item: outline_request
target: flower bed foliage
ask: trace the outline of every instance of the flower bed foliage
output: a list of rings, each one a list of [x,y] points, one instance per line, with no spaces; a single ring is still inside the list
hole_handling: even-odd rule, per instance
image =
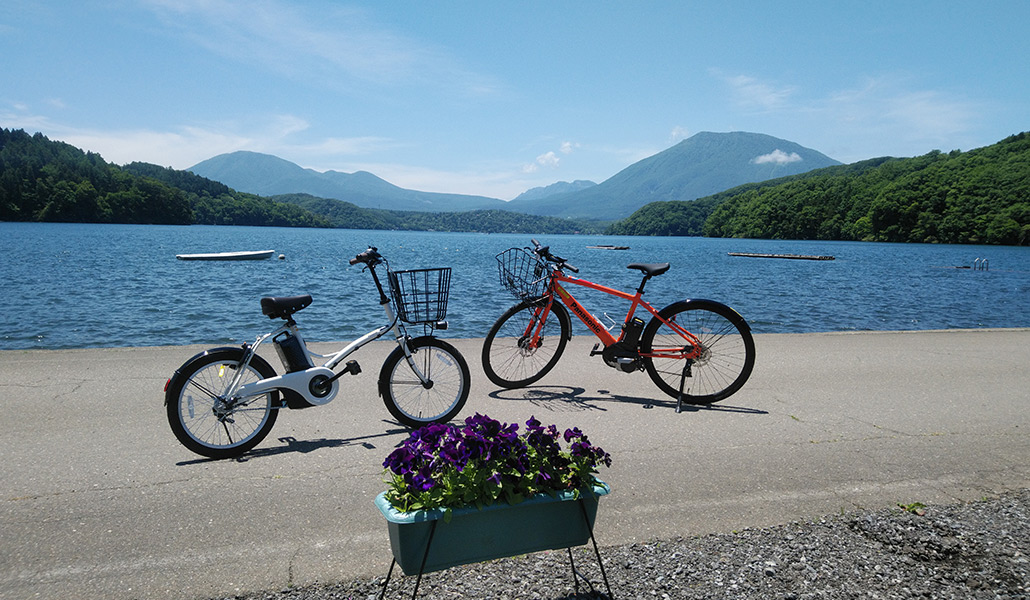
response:
[[[383,461],[391,485],[385,495],[395,509],[405,512],[435,508],[449,509],[468,505],[485,506],[499,500],[514,504],[539,493],[555,494],[567,490],[577,492],[596,483],[595,473],[600,465],[611,466],[611,457],[600,448],[592,445],[579,428],[567,429],[561,437],[555,425],[544,427],[532,416],[526,423],[526,431],[520,434],[518,424],[505,424],[478,413],[466,419],[464,425],[434,424],[413,431],[408,439]]]

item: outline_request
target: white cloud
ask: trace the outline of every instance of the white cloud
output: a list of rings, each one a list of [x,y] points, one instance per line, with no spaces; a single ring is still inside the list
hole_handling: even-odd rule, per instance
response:
[[[579,144],[566,141],[561,144],[559,151],[563,154],[567,155],[572,153],[575,149],[579,148]]]
[[[670,133],[670,140],[673,142],[678,142],[689,137],[690,133],[688,129],[680,126],[675,126]]]
[[[536,163],[542,166],[556,168],[560,164],[560,159],[552,150],[546,153],[541,155],[536,158]]]
[[[787,153],[779,149],[777,149],[770,153],[756,157],[749,162],[755,164],[763,164],[772,163],[780,165],[802,161],[802,157],[795,152]]]

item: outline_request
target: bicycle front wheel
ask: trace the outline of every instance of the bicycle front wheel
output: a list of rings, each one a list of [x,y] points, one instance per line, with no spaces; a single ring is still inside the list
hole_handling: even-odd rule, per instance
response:
[[[414,364],[429,381],[425,385],[409,367],[403,350],[399,347],[390,354],[384,364],[380,374],[379,391],[389,412],[404,425],[415,428],[431,423],[444,423],[455,417],[464,405],[469,395],[471,375],[467,363],[458,350],[448,343],[431,336],[413,338],[407,342]]]
[[[246,398],[227,398],[225,392],[237,372],[244,357],[243,349],[225,348],[206,352],[185,363],[172,379],[166,392],[167,417],[173,433],[186,448],[200,455],[217,459],[236,457],[253,448],[265,438],[275,423],[278,413],[278,393],[270,392]],[[275,370],[265,361],[255,354],[243,373],[241,385],[276,376]]]
[[[490,381],[503,388],[512,389],[527,386],[539,380],[554,367],[564,350],[571,333],[571,323],[567,315],[560,312],[561,308],[557,303],[552,304],[551,313],[536,336],[544,306],[541,301],[527,301],[511,307],[494,324],[486,336],[482,352],[482,360],[485,373]]]
[[[712,301],[687,301],[673,304],[660,311],[662,318],[687,330],[701,342],[700,356],[692,360],[674,357],[680,350],[691,349],[693,345],[689,340],[657,318],[651,320],[642,336],[640,348],[646,370],[653,381],[662,391],[675,398],[679,397],[682,383],[684,403],[701,405],[710,404],[729,397],[743,386],[751,374],[755,359],[755,347],[750,329],[741,317],[729,307]],[[685,367],[689,378],[684,382]]]

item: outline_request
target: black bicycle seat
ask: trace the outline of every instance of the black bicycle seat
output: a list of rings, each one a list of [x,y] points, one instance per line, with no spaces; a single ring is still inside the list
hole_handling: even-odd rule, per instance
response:
[[[261,298],[260,302],[263,314],[267,316],[271,319],[280,318],[286,318],[311,304],[312,300],[312,296],[308,294],[304,295],[285,297],[267,297]]]
[[[666,263],[646,264],[634,263],[627,266],[628,269],[635,269],[639,270],[646,275],[651,277],[661,275],[670,269],[670,263]]]

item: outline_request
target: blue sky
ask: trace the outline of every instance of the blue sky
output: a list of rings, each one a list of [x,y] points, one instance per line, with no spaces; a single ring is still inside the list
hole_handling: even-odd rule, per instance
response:
[[[700,131],[751,131],[794,141],[846,163],[879,156],[916,156],[932,150],[969,150],[1030,129],[1030,1],[844,2],[811,1],[627,2],[370,1],[200,0],[4,0],[0,7],[0,126],[41,133],[97,153],[119,165],[138,160],[183,169],[215,155],[240,150],[270,153],[315,170],[369,171],[403,188],[512,198],[529,188],[582,178],[597,182]]]

